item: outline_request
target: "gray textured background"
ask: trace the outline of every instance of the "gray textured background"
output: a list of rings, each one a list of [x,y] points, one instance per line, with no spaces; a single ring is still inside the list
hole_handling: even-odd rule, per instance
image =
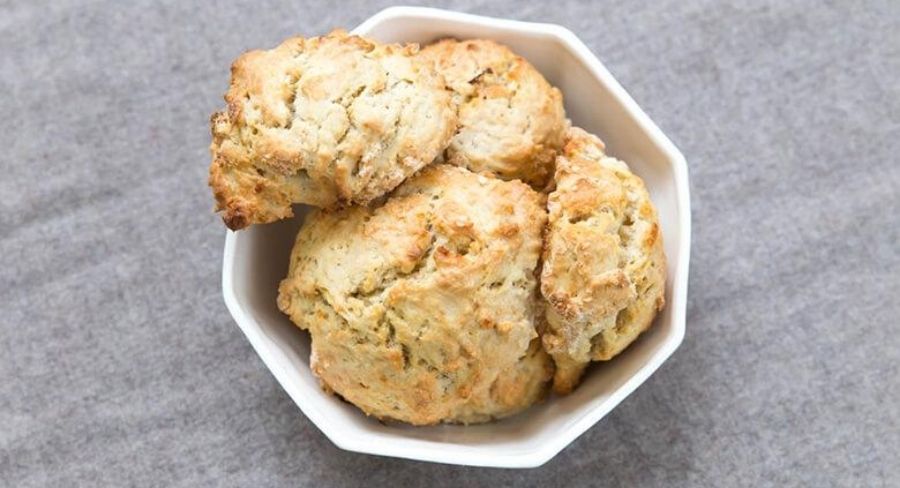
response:
[[[486,484],[527,486],[834,485],[900,486],[900,234],[900,2],[756,2],[741,6],[701,0],[656,2],[454,2],[452,9],[567,25],[583,39],[688,157],[693,191],[694,233],[686,341],[669,362],[613,412],[547,465],[527,471],[472,469],[372,457],[339,451],[299,412],[252,351],[224,307],[219,285],[224,229],[212,212],[206,178],[209,113],[221,104],[230,61],[246,48],[272,46],[289,35],[322,33],[334,26],[352,27],[387,3],[343,2],[339,10],[298,1],[254,1],[234,4],[100,1],[0,2],[0,402],[0,486],[96,485],[394,486]]]

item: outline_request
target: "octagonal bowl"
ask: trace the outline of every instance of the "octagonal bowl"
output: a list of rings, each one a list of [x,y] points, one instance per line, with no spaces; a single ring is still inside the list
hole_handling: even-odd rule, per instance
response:
[[[667,305],[652,328],[622,354],[611,361],[591,366],[581,386],[568,397],[552,397],[514,417],[483,425],[418,427],[381,423],[334,396],[324,393],[309,368],[309,337],[276,308],[277,283],[286,275],[290,248],[307,208],[298,205],[293,219],[227,234],[224,256],[223,288],[226,305],[257,353],[301,411],[337,446],[351,451],[436,462],[495,467],[535,467],[548,461],[603,417],[650,376],[677,349],[684,335],[690,237],[689,187],[685,160],[678,150],[638,106],[583,43],[571,32],[561,26],[496,19],[426,8],[394,7],[379,12],[352,31],[384,42],[417,42],[423,44],[445,37],[493,39],[507,45],[534,64],[551,83],[563,90],[568,117],[577,125],[603,138],[610,154],[627,162],[635,173],[644,179],[659,213],[668,260]]]

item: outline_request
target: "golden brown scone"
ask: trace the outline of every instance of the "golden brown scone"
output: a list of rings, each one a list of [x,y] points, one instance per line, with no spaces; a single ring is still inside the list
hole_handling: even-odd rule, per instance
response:
[[[625,163],[605,155],[603,142],[577,127],[568,131],[563,153],[556,161],[556,189],[548,197],[549,223],[543,255],[541,291],[547,302],[546,311],[547,329],[542,338],[544,346],[557,363],[553,389],[559,393],[567,393],[576,387],[589,360],[608,360],[618,354],[650,326],[655,315],[664,305],[666,263],[656,211],[641,179],[630,172]]]
[[[211,122],[213,141],[209,182],[226,225],[235,230],[254,223],[265,223],[291,216],[291,203],[304,203],[322,207],[353,203],[365,204],[395,188],[407,177],[435,159],[446,146],[456,127],[456,114],[441,79],[416,58],[417,46],[381,45],[339,30],[322,37],[289,39],[273,50],[248,52],[234,61],[230,88],[226,94],[227,110],[213,115]]]
[[[420,55],[434,66],[444,77],[458,107],[459,126],[445,153],[445,160],[452,164],[465,167],[476,172],[489,171],[503,179],[520,179],[541,190],[552,175],[555,155],[560,147],[566,123],[561,94],[559,90],[551,86],[530,63],[501,44],[487,40],[458,41],[447,39],[423,48]]]
[[[514,414],[543,397],[552,373],[552,362],[540,346],[535,327],[537,312],[536,271],[545,221],[544,197],[521,182],[506,182],[447,165],[433,165],[407,181],[379,208],[353,207],[338,211],[315,210],[307,219],[296,238],[287,279],[280,284],[278,305],[298,326],[311,332],[311,368],[326,388],[334,391],[369,415],[421,425],[441,422],[476,423]]]

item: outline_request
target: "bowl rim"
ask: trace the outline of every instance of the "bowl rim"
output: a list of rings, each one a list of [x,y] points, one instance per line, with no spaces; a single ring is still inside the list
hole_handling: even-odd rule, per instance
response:
[[[381,10],[353,29],[352,33],[364,35],[384,21],[400,18],[412,18],[424,20],[448,20],[489,28],[543,34],[559,39],[613,95],[648,137],[653,140],[667,157],[672,169],[678,216],[679,248],[672,277],[672,289],[669,305],[672,309],[672,324],[674,335],[666,340],[658,351],[601,404],[589,410],[574,422],[531,451],[511,453],[497,452],[488,457],[478,450],[445,451],[435,447],[440,442],[406,438],[401,442],[380,441],[375,444],[365,437],[350,435],[339,425],[335,425],[315,406],[284,386],[292,373],[285,369],[272,351],[274,344],[266,337],[257,321],[241,307],[235,288],[234,261],[239,244],[236,231],[227,231],[223,260],[222,285],[224,299],[227,308],[259,357],[306,417],[332,442],[341,449],[362,453],[433,462],[486,467],[525,468],[537,467],[547,462],[600,420],[626,398],[668,359],[680,345],[684,339],[691,237],[690,191],[687,164],[681,152],[638,105],[586,45],[570,30],[557,24],[530,22],[484,16],[427,7],[393,6]]]

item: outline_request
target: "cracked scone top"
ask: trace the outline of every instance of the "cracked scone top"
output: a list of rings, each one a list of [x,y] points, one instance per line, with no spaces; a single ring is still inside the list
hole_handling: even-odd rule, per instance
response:
[[[520,179],[538,188],[543,188],[552,175],[555,155],[561,144],[566,123],[561,94],[557,88],[551,86],[531,64],[505,46],[489,40],[473,40],[461,41],[446,39],[423,48],[420,54],[442,74],[453,95],[458,111],[459,126],[445,153],[445,161],[478,172],[489,171],[504,179]]]
[[[605,155],[603,142],[577,127],[568,131],[564,152],[556,161],[556,190],[548,196],[549,222],[543,257],[541,291],[548,303],[546,307],[547,329],[542,338],[545,349],[551,354],[556,364],[554,390],[566,394],[576,386],[587,363],[592,360],[608,360],[618,354],[650,326],[656,314],[664,305],[665,271],[666,263],[656,211],[641,179],[630,172],[625,163]]]
[[[441,79],[416,58],[417,46],[383,45],[339,30],[322,37],[288,39],[272,50],[248,52],[234,61],[230,88],[226,94],[227,110],[214,114],[210,122],[213,138],[209,182],[226,225],[233,229],[292,216],[291,203],[303,203],[324,207],[353,203],[365,204],[396,187],[407,177],[435,159],[445,147],[456,126],[456,114]]]
[[[311,368],[324,385],[372,416],[422,425],[443,422],[476,423],[513,414],[543,397],[552,372],[552,363],[541,347],[536,331],[536,269],[541,248],[541,233],[546,220],[542,196],[520,182],[506,182],[447,165],[434,165],[402,184],[380,208],[353,207],[337,211],[316,210],[308,216],[295,241],[288,277],[280,285],[278,305],[300,327],[311,332]]]

